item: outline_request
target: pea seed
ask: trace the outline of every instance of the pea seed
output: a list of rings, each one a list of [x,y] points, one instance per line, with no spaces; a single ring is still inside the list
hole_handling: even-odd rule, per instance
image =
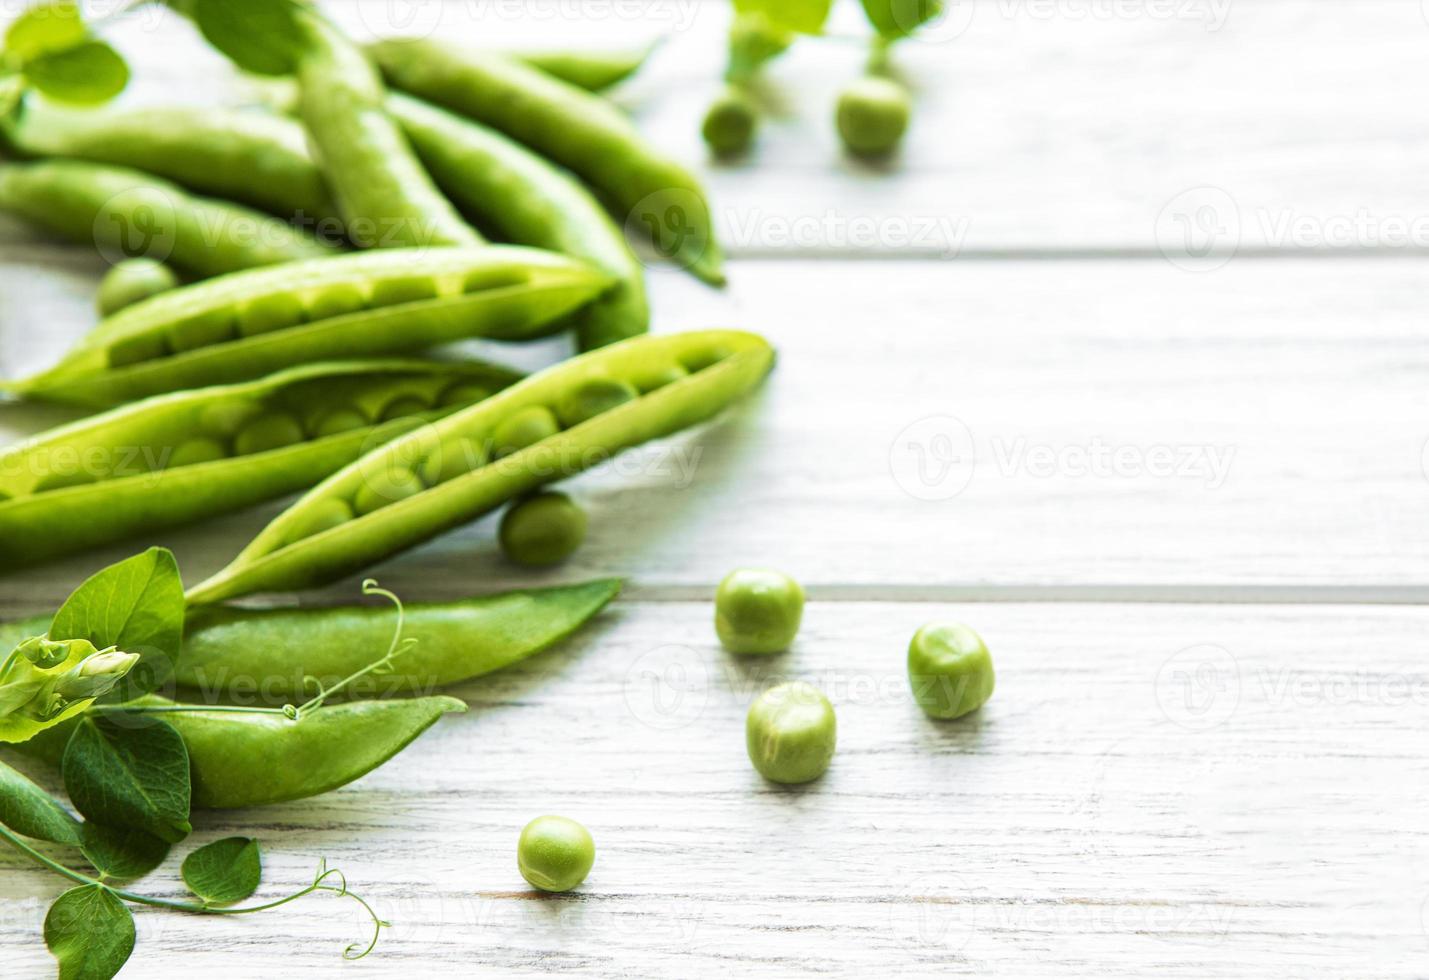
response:
[[[227,310],[213,310],[174,324],[167,332],[168,345],[176,352],[188,351],[222,343],[232,339],[237,328],[231,312]]]
[[[523,878],[534,887],[547,892],[564,892],[575,888],[586,879],[594,863],[595,845],[590,833],[578,822],[564,817],[548,815],[535,818],[523,829],[518,842],[518,868]]]
[[[425,483],[411,470],[404,467],[396,467],[367,477],[355,496],[352,506],[358,515],[366,515],[398,501],[414,496],[425,489]]]
[[[171,469],[205,463],[228,458],[228,448],[216,439],[199,437],[184,442],[175,447],[164,462],[164,467]]]
[[[911,99],[904,87],[886,78],[866,77],[849,84],[839,96],[836,111],[836,125],[846,149],[853,154],[869,157],[885,155],[896,148],[907,128],[911,114]]]
[[[550,410],[542,406],[531,406],[515,412],[496,426],[493,432],[493,440],[498,457],[512,454],[558,433],[560,428],[555,416]]]
[[[148,335],[139,335],[115,341],[108,351],[108,362],[110,367],[118,368],[162,358],[170,353],[164,337]]]
[[[57,472],[51,473],[40,479],[35,485],[32,492],[36,494],[61,490],[73,487],[82,486],[98,482],[103,478],[99,475],[81,470],[70,472]]]
[[[557,406],[557,413],[562,424],[567,428],[572,427],[638,398],[638,392],[625,381],[611,378],[593,378],[562,397]]]
[[[733,156],[746,152],[752,143],[758,120],[758,111],[750,98],[741,89],[731,86],[712,104],[707,112],[702,125],[702,136],[715,155],[724,157]]]
[[[419,473],[427,486],[435,486],[475,470],[489,462],[489,454],[484,445],[469,437],[463,437],[448,445],[441,446],[421,464]]]
[[[317,422],[310,427],[314,437],[321,438],[365,428],[371,424],[365,415],[355,409],[336,409],[320,416]]]
[[[695,353],[685,358],[683,362],[684,367],[691,373],[695,373],[714,365],[730,356],[731,351],[721,346],[715,346],[703,351]]]
[[[127,307],[178,287],[179,283],[177,275],[169,268],[156,260],[145,258],[132,258],[119,261],[107,271],[101,281],[96,299],[98,311],[102,317],[107,317]]]
[[[756,770],[768,780],[785,784],[805,783],[816,779],[826,771],[835,752],[837,724],[833,706],[818,689],[804,682],[789,682],[767,690],[752,704],[746,720],[746,744],[748,755]]]
[[[306,304],[308,320],[316,321],[339,317],[365,309],[368,305],[368,297],[366,291],[356,284],[348,283],[337,283],[325,287],[308,297]]]
[[[690,372],[680,364],[672,364],[664,368],[639,378],[636,383],[636,387],[642,394],[647,393],[688,377]]]
[[[371,300],[373,307],[382,307],[435,299],[439,294],[435,281],[430,276],[415,276],[380,280],[374,283]]]
[[[424,414],[430,410],[430,406],[415,396],[403,396],[396,399],[384,408],[381,417],[383,421],[388,421],[408,418]]]
[[[269,412],[256,418],[241,429],[235,437],[235,452],[240,455],[269,451],[304,441],[304,434],[298,421],[290,415],[280,412]]]
[[[317,503],[311,510],[303,515],[303,519],[299,522],[290,535],[290,541],[301,540],[342,525],[355,517],[354,511],[345,501],[337,499],[327,499]]]
[[[504,515],[499,530],[499,541],[506,556],[518,564],[537,567],[555,564],[568,559],[582,543],[587,529],[587,516],[567,495],[552,492],[537,494],[513,504]]]
[[[261,406],[250,400],[230,400],[213,404],[203,409],[199,416],[198,425],[205,433],[222,438],[232,437],[243,425],[262,412]]]
[[[439,399],[438,404],[442,407],[465,406],[481,401],[488,397],[493,393],[491,389],[483,385],[467,383],[459,383],[444,390]]]
[[[980,708],[993,694],[995,679],[991,656],[982,638],[967,625],[948,622],[933,622],[920,628],[910,642],[907,665],[910,683],[916,701],[929,717],[943,720],[959,718]]]
[[[741,654],[773,654],[789,649],[799,629],[804,605],[804,592],[796,581],[781,572],[759,569],[740,569],[728,574],[718,586],[715,603],[715,626],[721,642],[730,652]]]
[[[251,300],[240,309],[237,318],[237,332],[244,337],[257,335],[294,326],[303,322],[305,310],[301,300],[291,293],[279,293]]]

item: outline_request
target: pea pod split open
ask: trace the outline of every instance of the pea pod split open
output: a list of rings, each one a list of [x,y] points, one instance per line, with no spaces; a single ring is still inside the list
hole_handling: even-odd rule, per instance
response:
[[[740,331],[704,331],[677,335],[638,337],[580,356],[536,374],[477,405],[393,441],[335,473],[278,517],[227,567],[187,593],[190,604],[212,603],[258,591],[301,588],[325,583],[472,520],[517,495],[591,467],[618,452],[706,420],[755,387],[772,367],[775,352],[763,338]]]
[[[562,328],[560,320],[610,286],[610,278],[583,263],[540,250],[510,246],[384,250],[237,273],[171,291],[126,308],[104,321],[54,368],[6,387],[26,397],[100,407],[163,392],[256,378],[293,365],[330,359],[401,354],[475,336],[510,340],[531,339]]]
[[[295,368],[255,381],[157,396],[50,430],[0,453],[0,556],[18,565],[225,513],[310,486],[384,441],[475,402],[519,379],[520,374],[478,362],[376,360],[317,364]]]

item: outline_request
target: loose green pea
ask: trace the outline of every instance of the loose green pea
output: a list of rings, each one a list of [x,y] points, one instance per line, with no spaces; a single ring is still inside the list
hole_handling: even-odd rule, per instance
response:
[[[237,329],[239,334],[246,337],[288,328],[303,322],[306,312],[304,305],[299,297],[290,293],[280,293],[250,301],[241,308],[237,316]]]
[[[305,515],[305,520],[293,530],[292,540],[300,540],[345,524],[356,516],[352,508],[344,501],[337,499],[328,499],[314,506],[311,512]]]
[[[497,425],[492,434],[497,456],[510,455],[558,433],[561,427],[552,412],[544,406],[531,406],[514,412]]]
[[[549,492],[534,495],[512,505],[503,516],[499,531],[500,544],[507,557],[518,564],[539,567],[558,563],[570,557],[582,543],[587,529],[587,517],[583,510],[564,494]]]
[[[429,486],[435,486],[470,472],[489,463],[489,454],[484,445],[469,437],[462,437],[448,445],[443,445],[423,462],[419,471],[424,482]]]
[[[747,716],[746,737],[748,755],[756,770],[768,780],[786,784],[804,783],[819,778],[827,769],[835,752],[837,727],[835,711],[827,698],[816,688],[804,682],[789,682],[767,690],[753,703]]]
[[[927,715],[937,719],[956,719],[977,710],[989,699],[994,690],[995,678],[991,656],[982,638],[967,625],[948,622],[934,622],[925,625],[916,632],[909,646],[907,667],[914,698]]]
[[[709,108],[702,124],[702,136],[712,152],[719,156],[733,156],[746,152],[752,143],[758,120],[758,111],[750,98],[742,89],[731,86],[724,91]]]
[[[268,451],[299,443],[304,440],[304,433],[298,421],[290,415],[282,412],[269,412],[255,418],[238,431],[234,441],[234,447],[237,454],[242,455]]]
[[[97,307],[101,316],[107,317],[124,308],[177,287],[180,283],[177,276],[170,268],[155,260],[141,257],[122,260],[111,267],[101,280],[97,296]]]
[[[595,844],[589,832],[580,823],[565,817],[548,815],[536,818],[525,826],[518,841],[518,867],[523,878],[534,887],[547,892],[566,892],[580,885],[589,874],[595,860]]]
[[[802,588],[794,579],[780,572],[762,569],[739,569],[728,574],[718,587],[715,600],[715,626],[721,642],[729,652],[741,654],[771,654],[786,650],[792,643],[800,627],[805,597]]]
[[[318,321],[337,317],[360,311],[368,307],[368,293],[360,285],[349,283],[337,283],[325,287],[308,297],[305,304],[307,316],[310,321]]]
[[[336,435],[367,427],[372,423],[357,409],[344,408],[331,411],[321,415],[312,428],[313,435],[318,438]]]
[[[228,448],[216,439],[199,437],[185,441],[174,448],[166,462],[167,468],[176,468],[200,464],[228,458]]]
[[[859,156],[881,156],[896,149],[907,128],[911,114],[911,98],[904,87],[886,78],[869,76],[851,82],[838,97],[836,113],[837,127],[846,149]]]
[[[594,378],[587,381],[560,399],[557,406],[557,413],[563,426],[570,428],[640,397],[634,387],[622,380],[611,378]]]
[[[425,485],[419,476],[410,469],[403,467],[396,467],[368,476],[354,498],[353,507],[357,514],[366,515],[391,504],[415,495],[425,489]]]

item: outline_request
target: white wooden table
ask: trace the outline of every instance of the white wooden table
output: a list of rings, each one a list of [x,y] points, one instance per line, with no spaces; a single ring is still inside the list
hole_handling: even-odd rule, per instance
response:
[[[659,330],[733,324],[767,333],[781,360],[764,392],[714,426],[573,482],[592,519],[589,544],[565,569],[535,576],[501,563],[487,520],[379,568],[381,581],[412,600],[615,573],[629,578],[627,594],[573,643],[456,691],[474,710],[445,720],[389,766],[322,799],[249,812],[198,814],[195,841],[251,833],[266,844],[265,895],[291,891],[325,855],[394,923],[373,957],[350,965],[338,956],[360,927],[343,903],[312,899],[284,914],[221,922],[139,910],[139,946],[123,977],[876,975],[1290,977],[1429,977],[1429,726],[1428,611],[1429,264],[1429,22],[1418,0],[1183,0],[1160,4],[959,2],[931,39],[899,52],[921,103],[904,155],[884,170],[842,160],[829,124],[832,95],[863,57],[853,42],[804,43],[769,73],[787,108],[747,163],[708,166],[695,128],[720,66],[724,3],[417,5],[416,14],[486,42],[606,45],[671,34],[646,74],[620,93],[654,140],[704,169],[731,254],[729,291],[718,294],[665,267],[650,270]],[[10,375],[43,364],[90,324],[97,258],[0,225],[0,369]],[[840,710],[840,751],[827,778],[800,792],[765,785],[744,758],[742,716],[754,693],[779,676],[823,685]],[[905,693],[903,651],[917,625],[940,616],[974,623],[995,651],[999,690],[982,713],[951,725],[926,722]],[[806,627],[791,653],[750,665],[714,643],[709,596],[725,571],[747,563],[786,568],[809,587]],[[593,829],[600,855],[587,885],[567,898],[534,897],[515,872],[514,843],[522,823],[544,811],[573,815]],[[210,99],[223,66],[171,23],[117,33],[138,72],[131,99]],[[51,976],[39,923],[60,882],[0,853],[0,976]],[[140,543],[0,577],[0,614],[48,610],[83,577]],[[191,582],[213,571],[277,511],[277,504],[167,536]],[[4,406],[0,423],[7,440],[56,421],[62,412]],[[381,4],[335,9],[357,31]],[[147,885],[179,894],[174,858]],[[499,353],[534,367],[562,347]],[[842,4],[839,31],[859,31],[857,5]],[[312,598],[350,599],[355,580]]]

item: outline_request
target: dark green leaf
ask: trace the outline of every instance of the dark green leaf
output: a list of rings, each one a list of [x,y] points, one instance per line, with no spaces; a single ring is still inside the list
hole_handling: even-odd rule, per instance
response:
[[[72,48],[85,41],[87,33],[78,4],[72,0],[55,0],[30,7],[12,22],[5,35],[5,48],[7,53],[23,64],[43,55]]]
[[[59,962],[59,980],[111,980],[125,964],[134,948],[135,930],[132,916],[128,909],[109,889],[99,885],[85,885],[65,891],[51,906],[44,922],[44,938],[49,949]]]
[[[24,75],[34,88],[53,100],[78,105],[94,105],[107,102],[124,89],[129,79],[129,70],[123,59],[109,45],[99,41],[88,41],[76,47],[37,58],[24,65]]]
[[[285,75],[293,73],[307,43],[307,34],[301,18],[311,5],[300,0],[243,0],[242,4],[227,0],[195,0],[191,5],[194,20],[208,42],[245,71],[266,75]]]
[[[158,687],[170,677],[181,646],[185,606],[182,584],[174,557],[167,549],[155,548],[102,570],[80,586],[56,613],[49,634],[52,639],[85,638],[101,650],[114,645],[122,651],[139,654],[142,658],[125,679],[104,701],[111,703],[131,700]]]
[[[17,833],[27,837],[72,846],[80,843],[81,825],[59,802],[23,775],[7,765],[0,763],[0,823]]]
[[[244,900],[255,892],[261,880],[261,860],[258,842],[250,838],[232,837],[219,840],[193,851],[182,863],[182,877],[192,892],[210,905],[226,905]]]
[[[116,828],[87,821],[81,827],[83,853],[97,871],[113,879],[127,880],[142,877],[151,872],[163,862],[170,848],[168,843],[141,830]]]
[[[862,0],[864,10],[870,22],[883,37],[894,41],[912,33],[919,27],[939,14],[943,8],[942,0]]]
[[[735,9],[740,13],[761,13],[776,27],[804,34],[821,34],[832,5],[832,0],[734,0]]]
[[[96,714],[81,717],[66,747],[61,770],[72,803],[89,820],[117,827],[139,829],[174,844],[190,833],[189,815],[191,794],[189,760],[182,738],[172,726],[162,720],[128,715],[115,719]]]

